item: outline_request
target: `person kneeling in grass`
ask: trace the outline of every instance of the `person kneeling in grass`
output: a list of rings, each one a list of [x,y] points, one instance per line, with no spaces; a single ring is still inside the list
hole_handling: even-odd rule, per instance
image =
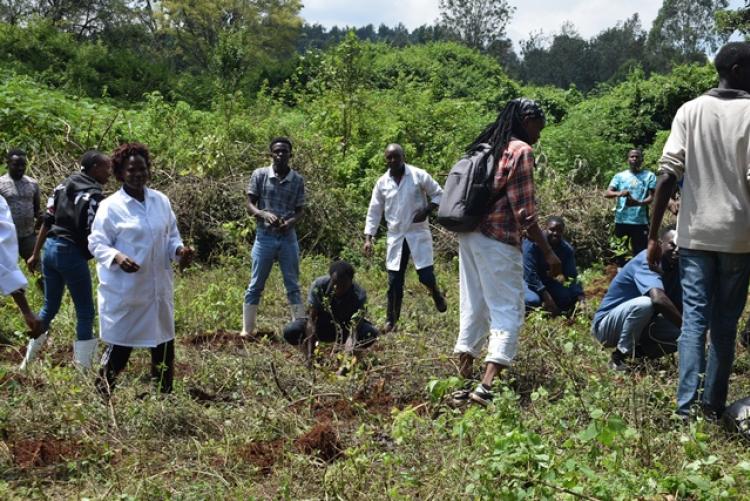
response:
[[[642,251],[626,264],[614,279],[595,314],[592,329],[593,336],[606,347],[614,348],[609,365],[611,369],[618,371],[629,371],[628,359],[645,357],[652,358],[675,352],[682,322],[682,294],[677,247],[675,242],[676,232],[671,227],[664,230],[661,237],[662,255],[660,272],[651,270],[647,261],[647,250]]]
[[[283,334],[286,341],[303,349],[308,364],[316,341],[345,343],[345,351],[356,356],[359,351],[372,345],[380,333],[365,317],[366,292],[362,287],[353,281],[355,271],[351,264],[344,261],[337,261],[331,264],[328,275],[317,278],[310,287],[308,298],[308,317],[296,319],[285,326]]]
[[[148,149],[140,143],[130,143],[119,146],[112,155],[113,174],[122,184],[122,188],[100,203],[89,237],[89,249],[96,260],[99,279],[98,300],[101,339],[107,344],[96,389],[107,397],[114,387],[116,377],[126,367],[132,348],[149,348],[151,352],[151,375],[161,392],[168,393],[172,391],[174,356],[174,309],[173,272],[169,261],[176,260],[181,269],[190,264],[194,251],[183,244],[177,226],[176,218],[168,198],[160,192],[146,187],[150,174],[150,157]]]

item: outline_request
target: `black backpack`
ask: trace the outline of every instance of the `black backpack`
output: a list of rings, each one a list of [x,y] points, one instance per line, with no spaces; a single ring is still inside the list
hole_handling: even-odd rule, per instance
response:
[[[469,232],[475,230],[483,216],[487,214],[495,202],[501,197],[504,190],[493,196],[492,189],[496,166],[496,160],[491,152],[490,144],[483,143],[481,147],[470,155],[464,155],[452,167],[447,177],[437,215],[437,222],[451,232]]]

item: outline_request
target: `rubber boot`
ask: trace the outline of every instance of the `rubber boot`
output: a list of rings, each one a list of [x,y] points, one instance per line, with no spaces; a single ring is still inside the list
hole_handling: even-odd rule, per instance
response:
[[[28,366],[37,356],[39,352],[45,343],[48,337],[48,332],[45,332],[36,339],[30,339],[28,344],[24,358],[20,366],[20,370],[25,370]]]
[[[77,368],[84,370],[90,370],[92,366],[92,362],[98,345],[98,339],[93,338],[89,340],[77,341],[74,342],[74,362]]]
[[[307,314],[306,310],[305,305],[301,304],[290,304],[290,310],[292,318],[292,321],[302,318],[307,318]]]
[[[243,327],[240,336],[244,337],[251,336],[255,330],[255,326],[257,317],[258,305],[243,303]]]

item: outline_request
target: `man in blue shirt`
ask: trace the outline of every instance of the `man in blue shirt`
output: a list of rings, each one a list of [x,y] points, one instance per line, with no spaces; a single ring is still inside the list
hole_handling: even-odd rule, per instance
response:
[[[571,313],[577,302],[584,299],[583,289],[577,279],[577,270],[575,258],[575,250],[564,238],[565,224],[562,218],[557,216],[552,216],[547,221],[547,227],[544,233],[550,246],[561,262],[564,279],[564,284],[548,275],[549,268],[540,247],[528,239],[523,241],[522,249],[523,253],[525,289],[525,303],[527,309],[542,307],[552,315],[557,316],[563,313]]]
[[[649,218],[648,207],[651,203],[656,185],[656,178],[653,172],[646,170],[642,170],[643,156],[640,149],[629,150],[628,157],[629,169],[618,173],[611,179],[605,198],[617,198],[615,217],[615,235],[619,238],[626,237],[631,247],[633,257],[646,248],[647,244]],[[618,261],[618,266],[622,267],[626,260],[621,257]]]
[[[592,334],[606,347],[614,347],[609,367],[618,371],[628,371],[627,360],[642,356],[654,358],[676,351],[682,323],[682,293],[674,228],[667,228],[662,235],[662,256],[660,273],[650,270],[647,260],[647,252],[643,251],[626,264],[614,279],[594,316]]]

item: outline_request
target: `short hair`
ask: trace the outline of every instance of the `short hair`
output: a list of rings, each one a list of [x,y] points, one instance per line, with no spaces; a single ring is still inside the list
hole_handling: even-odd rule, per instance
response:
[[[745,66],[750,65],[750,42],[731,42],[724,45],[717,54],[714,59],[714,64],[719,76],[724,77],[730,76],[731,68],[736,65]]]
[[[672,231],[676,231],[676,227],[673,225],[668,225],[661,230],[660,235],[659,233],[660,238],[662,238],[668,233]]]
[[[279,136],[272,139],[269,144],[269,150],[271,150],[274,144],[281,143],[285,144],[289,146],[290,151],[292,151],[292,143],[290,139],[286,137],[282,136]]]
[[[560,216],[553,215],[553,216],[548,217],[546,222],[548,226],[554,223],[561,224],[564,228],[565,224],[565,223],[564,219]]]
[[[637,147],[633,147],[633,148],[628,149],[628,154],[629,156],[630,152],[634,151],[638,152],[641,157],[643,157],[643,151],[642,149]]]
[[[26,157],[26,152],[22,149],[17,148],[13,148],[8,151],[6,156],[7,160],[10,160],[13,156]]]
[[[149,170],[151,165],[150,160],[150,154],[148,148],[144,145],[137,142],[122,144],[115,149],[111,156],[113,172],[117,177],[125,167],[127,160],[132,156],[139,156],[143,157]]]
[[[107,155],[100,151],[96,150],[89,150],[84,153],[80,159],[79,164],[82,172],[88,172],[97,165],[100,161],[106,159]]]
[[[329,276],[333,276],[335,273],[337,277],[342,277],[346,276],[353,280],[355,272],[354,267],[346,261],[341,260],[332,262],[329,268]]]

